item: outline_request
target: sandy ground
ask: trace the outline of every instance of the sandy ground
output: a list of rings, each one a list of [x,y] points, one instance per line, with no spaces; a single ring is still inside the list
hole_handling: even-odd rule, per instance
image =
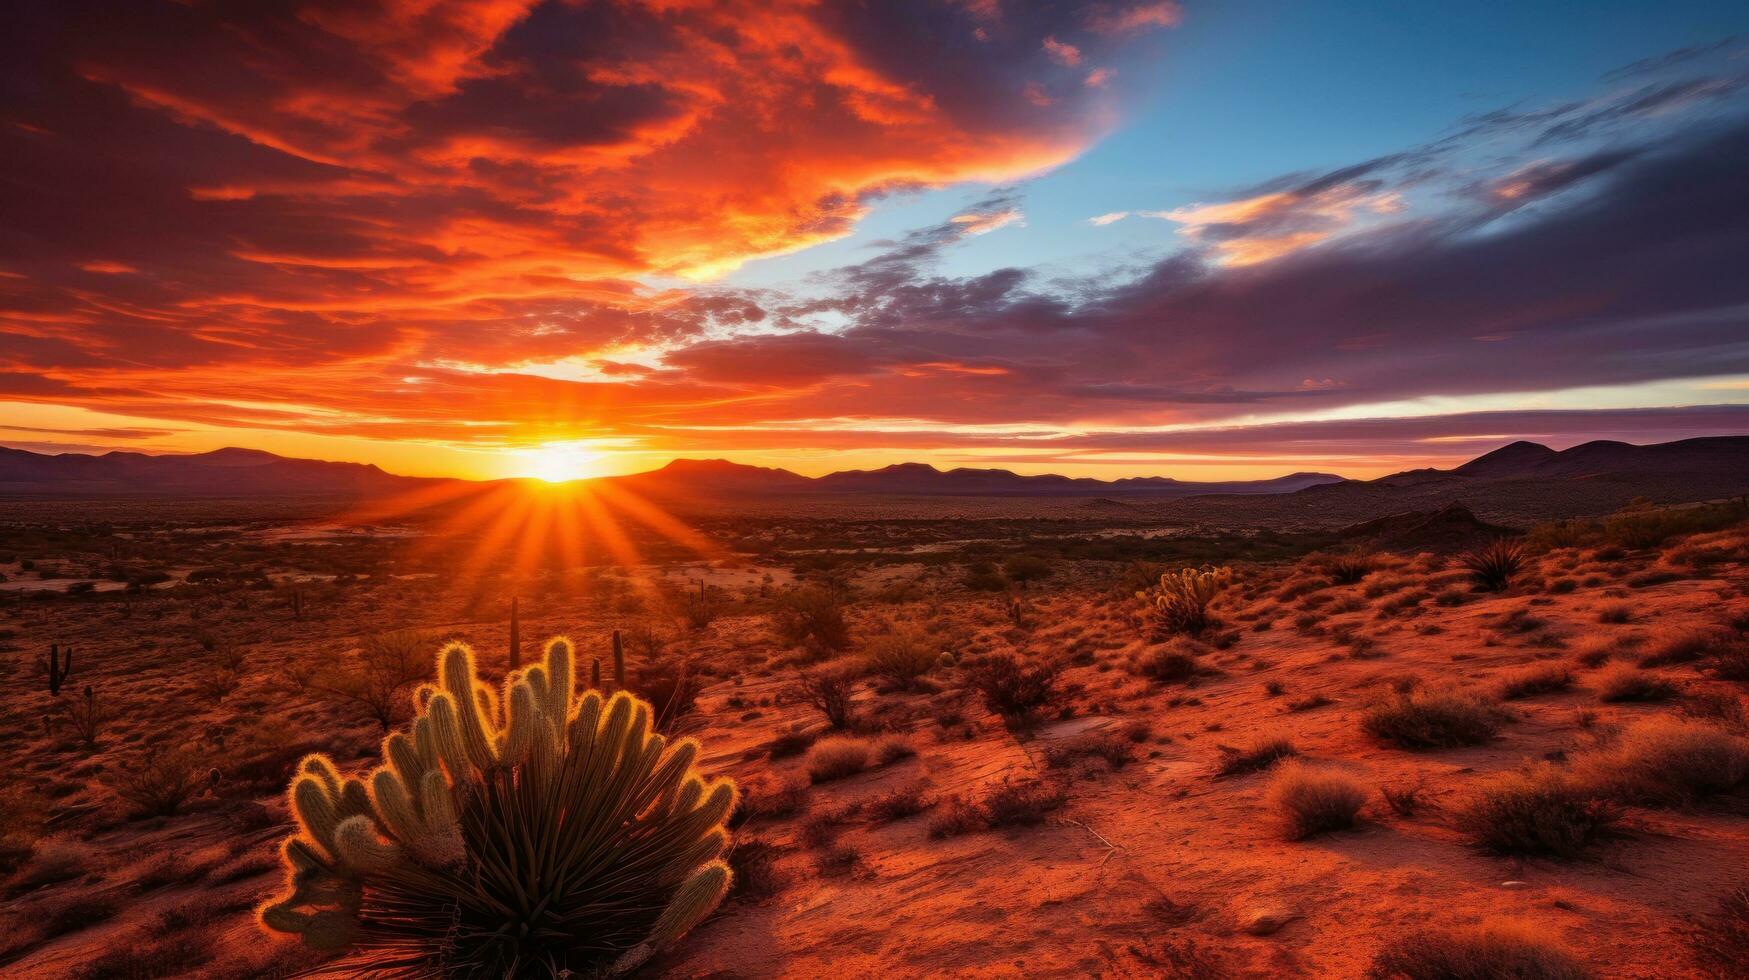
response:
[[[1516,860],[1483,855],[1452,826],[1450,813],[1485,775],[1583,749],[1638,716],[1682,711],[1746,693],[1691,663],[1655,670],[1682,689],[1676,700],[1647,704],[1601,704],[1581,652],[1604,647],[1622,661],[1688,628],[1718,631],[1749,594],[1746,533],[1735,529],[1681,545],[1726,556],[1684,566],[1662,551],[1608,555],[1568,548],[1540,556],[1506,594],[1473,593],[1445,558],[1389,555],[1360,583],[1332,586],[1311,562],[1244,568],[1215,608],[1231,644],[1199,655],[1206,672],[1188,685],[1160,684],[1129,669],[1153,650],[1106,570],[1067,568],[1024,593],[1018,625],[1001,598],[932,584],[923,599],[852,604],[857,642],[900,622],[923,622],[957,660],[1000,651],[1067,663],[1049,717],[1017,735],[964,688],[962,667],[941,667],[926,680],[933,691],[891,693],[863,680],[857,700],[867,727],[908,736],[915,755],[849,778],[808,786],[804,757],[770,760],[764,748],[780,731],[823,731],[822,717],[790,695],[801,652],[776,639],[765,614],[727,614],[697,634],[605,596],[555,596],[523,603],[523,637],[565,633],[605,658],[610,630],[654,628],[714,674],[690,725],[706,747],[706,768],[735,776],[755,802],[794,786],[795,812],[752,816],[737,830],[737,845],[768,844],[778,856],[763,894],[736,897],[649,972],[672,977],[1171,976],[1360,977],[1382,943],[1410,928],[1509,918],[1543,925],[1603,977],[1648,978],[1693,975],[1679,929],[1749,873],[1749,806],[1740,796],[1686,809],[1629,811],[1626,834],[1582,861]],[[502,609],[467,617],[420,582],[364,584],[326,599],[299,619],[262,596],[207,602],[149,595],[128,608],[21,599],[3,607],[4,762],[17,776],[2,803],[35,849],[0,886],[0,975],[25,977],[107,976],[100,958],[118,948],[172,949],[139,976],[275,976],[309,964],[305,953],[256,930],[249,908],[279,885],[273,849],[287,826],[279,785],[299,752],[326,750],[346,767],[374,762],[378,728],[365,712],[287,683],[297,665],[343,655],[368,623],[465,637],[499,665],[507,644]],[[1511,717],[1487,746],[1423,752],[1385,747],[1361,731],[1359,711],[1395,686],[1447,683],[1490,693],[1510,671],[1540,662],[1571,665],[1572,688],[1504,704]],[[1358,829],[1287,842],[1264,795],[1270,772],[1218,777],[1224,749],[1286,735],[1304,759],[1354,775],[1370,787],[1419,787],[1428,806],[1400,817],[1373,791]],[[175,816],[133,818],[110,786],[156,745],[201,744],[217,772]],[[1002,781],[1034,777],[1064,788],[1068,801],[1038,824],[933,839],[928,829],[954,796],[974,800]],[[62,702],[90,683],[109,716],[95,749],[81,745],[48,694],[38,661],[50,641],[75,647],[74,674]],[[913,785],[934,805],[914,816],[879,824],[854,812],[856,804]],[[1052,767],[1050,757],[1099,734],[1138,738],[1120,768],[1092,756]],[[715,571],[726,587],[756,591],[764,569]],[[228,691],[221,662],[234,649],[244,664]],[[1250,925],[1260,915],[1284,924],[1262,936]]]

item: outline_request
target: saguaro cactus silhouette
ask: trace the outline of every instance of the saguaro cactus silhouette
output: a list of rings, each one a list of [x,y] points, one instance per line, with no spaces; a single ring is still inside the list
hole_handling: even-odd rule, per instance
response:
[[[502,696],[477,679],[472,650],[453,642],[439,654],[438,682],[416,692],[419,714],[410,726],[385,738],[382,765],[363,775],[342,775],[325,755],[304,758],[289,791],[299,830],[281,845],[288,888],[258,911],[261,924],[321,948],[355,947],[343,966],[376,976],[602,975],[628,972],[679,938],[717,907],[729,885],[726,820],[736,800],[733,783],[697,774],[698,742],[653,734],[651,706],[625,692],[575,694],[573,646],[561,637],[550,642],[542,661],[506,677]]]
[[[519,597],[513,597],[511,606],[509,632],[509,669],[513,671],[521,667],[521,636],[519,614]]]
[[[51,644],[48,659],[48,684],[51,695],[58,697],[61,689],[70,674],[73,650],[70,646],[66,648],[64,660],[62,659],[58,645]]]

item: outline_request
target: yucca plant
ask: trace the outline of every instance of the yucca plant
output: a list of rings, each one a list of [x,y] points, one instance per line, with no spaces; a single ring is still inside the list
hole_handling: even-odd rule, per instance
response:
[[[1143,618],[1149,630],[1157,636],[1181,633],[1196,635],[1209,625],[1208,607],[1221,590],[1231,581],[1232,573],[1228,567],[1204,566],[1201,570],[1186,568],[1176,573],[1167,572],[1162,574],[1157,585],[1135,594],[1144,603]]]
[[[1512,580],[1522,569],[1526,561],[1526,554],[1522,545],[1503,539],[1497,539],[1482,548],[1465,553],[1460,559],[1460,563],[1469,573],[1478,586],[1488,591],[1499,592],[1508,588]]]
[[[281,845],[289,887],[258,911],[265,928],[299,936],[311,947],[351,951],[328,972],[377,976],[509,977],[619,974],[629,972],[678,939],[716,908],[729,887],[726,820],[735,803],[735,787],[726,779],[708,781],[697,773],[698,742],[651,733],[651,706],[627,693],[574,695],[574,655],[568,639],[552,640],[542,661],[507,676],[502,697],[477,678],[471,649],[452,642],[438,656],[438,684],[420,686],[415,721],[383,741],[384,764],[365,774],[342,776],[325,755],[305,757],[289,791],[299,830]]]

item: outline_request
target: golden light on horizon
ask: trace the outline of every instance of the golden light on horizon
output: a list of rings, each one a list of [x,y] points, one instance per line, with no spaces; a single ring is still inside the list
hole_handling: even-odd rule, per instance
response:
[[[515,461],[510,468],[513,475],[537,479],[549,483],[561,483],[590,478],[601,475],[599,464],[605,455],[602,451],[586,442],[550,442],[533,449],[515,451]]]

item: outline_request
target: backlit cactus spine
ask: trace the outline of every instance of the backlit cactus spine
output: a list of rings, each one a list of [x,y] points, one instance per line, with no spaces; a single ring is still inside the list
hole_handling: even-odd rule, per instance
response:
[[[731,881],[723,855],[736,790],[729,780],[708,781],[697,773],[698,742],[653,734],[651,706],[627,693],[577,695],[573,646],[563,638],[552,640],[542,661],[506,677],[502,696],[478,680],[470,648],[452,643],[438,655],[438,681],[414,694],[418,713],[409,728],[384,739],[382,764],[363,777],[343,776],[324,755],[304,759],[289,792],[299,830],[281,846],[289,887],[259,910],[261,924],[320,948],[363,947],[361,966],[379,975],[425,975],[450,972],[510,975],[519,964],[544,963],[581,973],[630,971],[682,936],[718,906]]]

